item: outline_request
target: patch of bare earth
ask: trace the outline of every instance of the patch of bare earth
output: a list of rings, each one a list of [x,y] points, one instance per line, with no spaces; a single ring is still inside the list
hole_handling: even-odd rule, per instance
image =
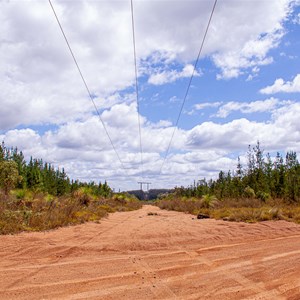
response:
[[[259,223],[255,224],[235,223],[212,220],[198,220],[191,215],[160,210],[152,206],[145,206],[137,211],[110,214],[107,219],[102,219],[100,224],[92,223],[41,233],[24,233],[13,236],[0,236],[0,299],[187,299],[300,299],[300,225],[283,221]]]

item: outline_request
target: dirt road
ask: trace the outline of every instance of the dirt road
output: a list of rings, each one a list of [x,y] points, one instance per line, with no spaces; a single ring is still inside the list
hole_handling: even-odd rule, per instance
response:
[[[164,211],[152,206],[145,206],[137,211],[111,214],[107,219],[101,220],[100,224],[92,223],[41,233],[24,233],[14,236],[0,236],[0,299],[150,299],[300,299],[300,226],[295,224],[282,221],[253,224],[235,223],[212,220],[198,220],[187,214]],[[150,211],[159,215],[148,215]]]

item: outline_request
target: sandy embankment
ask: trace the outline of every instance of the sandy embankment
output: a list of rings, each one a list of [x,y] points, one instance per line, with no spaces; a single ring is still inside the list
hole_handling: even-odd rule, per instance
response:
[[[282,221],[254,224],[234,223],[212,220],[198,220],[187,214],[164,211],[152,206],[145,206],[139,211],[112,214],[98,224],[91,223],[42,233],[23,233],[16,236],[0,236],[0,299],[150,299],[300,299],[300,226]],[[152,216],[148,215],[149,211],[159,213]]]

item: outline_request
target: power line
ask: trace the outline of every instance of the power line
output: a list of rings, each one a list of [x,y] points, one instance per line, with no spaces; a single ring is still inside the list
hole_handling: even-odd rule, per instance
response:
[[[74,54],[66,36],[66,35],[59,20],[55,10],[52,4],[51,0],[48,0],[53,12],[59,26],[72,57],[74,61],[78,71],[86,89],[90,99],[99,118],[101,122],[107,136],[114,151],[123,169],[127,172],[126,168],[124,166],[123,162],[122,162],[118,153],[109,134],[106,126],[95,103],[93,99],[92,95],[84,77],[78,64]]]
[[[218,0],[215,0],[210,16],[208,22],[202,41],[196,60],[193,69],[193,71],[188,84],[183,100],[174,128],[172,135],[167,148],[163,162],[160,169],[160,174],[162,171],[163,167],[165,163],[170,150],[171,145],[177,128],[183,109],[184,105],[186,101],[187,97],[196,69],[204,44],[208,31],[216,6]]]
[[[134,60],[135,74],[135,83],[136,95],[137,111],[138,117],[139,137],[140,144],[141,164],[141,177],[143,177],[143,151],[142,142],[141,125],[140,118],[139,99],[138,80],[137,67],[136,50],[135,31],[134,21],[134,17],[133,0],[131,0],[131,11],[132,31],[132,35]]]

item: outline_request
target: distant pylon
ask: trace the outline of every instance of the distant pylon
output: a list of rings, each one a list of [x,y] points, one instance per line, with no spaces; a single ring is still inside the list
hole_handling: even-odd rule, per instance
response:
[[[140,183],[140,190],[143,190],[143,184],[146,184],[147,186],[147,192],[149,189],[149,185],[152,183],[148,182],[138,182],[139,185]]]

